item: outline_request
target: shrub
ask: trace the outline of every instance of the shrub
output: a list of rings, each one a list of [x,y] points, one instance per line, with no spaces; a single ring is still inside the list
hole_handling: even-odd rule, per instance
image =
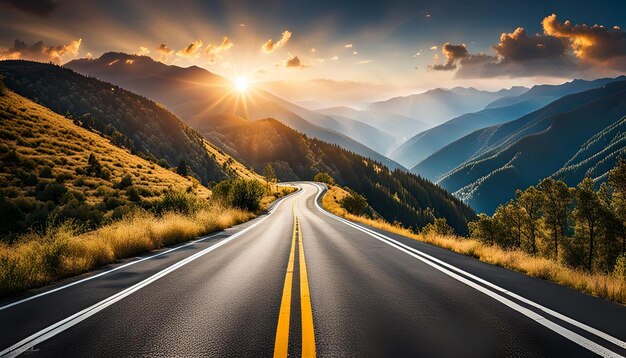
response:
[[[50,166],[44,166],[40,169],[39,173],[39,177],[44,178],[52,178],[52,170]]]
[[[365,197],[355,192],[351,192],[351,195],[345,197],[340,200],[339,205],[351,214],[361,216],[367,214],[368,210],[368,205],[367,201]]]
[[[260,182],[256,180],[236,179],[234,180],[226,180],[221,182],[213,187],[213,197],[222,203],[222,204],[251,211],[259,210],[261,201],[266,192],[264,185]]]
[[[175,212],[187,215],[195,213],[206,206],[207,203],[193,194],[182,191],[167,190],[164,194],[162,199],[156,204],[157,211],[162,214],[168,212]]]
[[[326,184],[330,186],[335,185],[335,181],[334,180],[329,174],[324,172],[319,172],[321,173],[317,173],[314,177],[313,180],[317,182],[321,182]]]
[[[131,175],[129,174],[125,174],[115,186],[117,188],[123,189],[129,187],[133,185],[133,179]]]
[[[433,223],[428,224],[423,227],[421,233],[424,235],[434,234],[439,235],[449,236],[455,234],[454,230],[451,226],[447,224],[447,220],[444,218],[435,218]]]

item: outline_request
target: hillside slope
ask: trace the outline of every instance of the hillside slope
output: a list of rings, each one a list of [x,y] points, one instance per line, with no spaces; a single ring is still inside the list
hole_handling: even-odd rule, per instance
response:
[[[200,125],[212,126],[215,116],[234,115],[250,120],[270,117],[275,118],[287,125],[306,134],[338,145],[384,163],[393,168],[402,167],[374,150],[365,143],[360,142],[376,137],[378,130],[357,121],[338,121],[331,117],[311,111],[277,97],[265,91],[253,88],[244,93],[240,93],[234,90],[232,82],[197,66],[186,68],[165,64],[153,60],[149,57],[110,52],[97,59],[83,59],[71,61],[64,66],[83,74],[99,78],[162,103],[188,123],[192,123],[196,129]]]
[[[94,226],[106,220],[118,218],[129,209],[129,205],[158,198],[167,190],[191,190],[205,199],[211,192],[194,180],[179,175],[116,146],[98,134],[74,124],[72,120],[61,116],[44,107],[6,89],[0,89],[0,183],[0,234],[18,233],[28,229],[42,228],[49,220],[56,221],[72,218],[79,220],[86,227]],[[89,159],[92,154],[98,164],[91,164]]]
[[[434,159],[432,167],[428,162],[423,164],[421,162],[440,149],[451,143],[476,130],[511,121],[541,108],[558,99],[568,95],[599,87],[605,84],[624,77],[619,77],[615,79],[606,78],[590,81],[576,80],[559,85],[542,85],[534,86],[526,92],[517,96],[508,96],[497,100],[491,103],[483,110],[476,112],[464,114],[415,136],[406,142],[390,155],[393,159],[432,180],[438,180],[437,174],[441,174],[440,166],[449,166],[439,159]]]
[[[610,130],[626,113],[626,81],[610,83],[599,88],[567,96],[531,114],[506,124],[486,129],[463,138],[478,138],[482,140],[479,150],[470,155],[471,159],[462,164],[440,179],[440,185],[452,191],[479,212],[491,213],[498,204],[505,202],[513,197],[515,189],[524,188],[536,184],[540,180],[556,173],[565,166],[594,157],[594,161],[602,161],[605,157],[601,155],[592,156],[599,153],[598,144],[619,141],[620,130]]]
[[[17,60],[19,61],[0,61],[0,73],[4,78],[6,86],[21,95],[42,104],[60,114],[68,114],[84,127],[97,130],[110,138],[118,145],[128,148],[135,154],[169,167],[177,166],[181,159],[185,160],[195,176],[204,182],[224,180],[228,176],[208,154],[204,146],[202,137],[190,127],[182,122],[173,114],[152,101],[108,83],[96,79],[83,76],[65,68],[49,64]]]
[[[432,221],[432,215],[445,218],[460,233],[466,232],[468,221],[475,217],[470,209],[441,188],[419,177],[400,170],[391,170],[379,163],[343,149],[338,146],[305,136],[272,119],[254,121],[246,125],[223,127],[218,130],[203,134],[258,171],[263,169],[268,163],[272,164],[279,180],[310,180],[317,172],[328,172],[341,185],[347,186],[366,196],[372,208],[388,221],[398,221],[409,227],[420,227]]]
[[[528,89],[521,87],[514,87],[508,90],[501,90],[496,92],[480,91],[473,88],[458,88],[446,89],[437,88],[423,93],[410,95],[403,97],[396,97],[388,100],[373,103],[368,106],[368,110],[394,113],[416,119],[427,124],[432,127],[445,122],[462,114],[481,110],[490,103],[502,97],[518,95]]]

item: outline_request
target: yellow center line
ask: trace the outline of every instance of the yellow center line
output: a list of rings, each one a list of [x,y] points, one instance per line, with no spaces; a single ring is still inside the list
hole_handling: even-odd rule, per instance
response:
[[[295,209],[296,200],[292,206],[294,222],[290,254],[288,263],[279,316],[274,349],[274,358],[280,358],[287,357],[288,353],[288,346],[293,276],[295,256],[295,252],[296,240],[298,244],[299,258],[301,313],[302,323],[302,357],[316,357],[316,352],[312,311],[308,279],[303,244],[301,227]]]
[[[302,320],[302,357],[316,357],[316,352],[312,310],[307,272],[304,251],[302,236],[302,232],[298,221],[299,247],[299,259],[300,281],[301,312]]]
[[[294,211],[294,221],[292,239],[290,252],[285,279],[279,315],[274,348],[274,358],[287,357],[288,353],[288,343],[289,333],[292,285],[295,256],[296,234],[297,223],[295,215],[295,201],[291,209]]]

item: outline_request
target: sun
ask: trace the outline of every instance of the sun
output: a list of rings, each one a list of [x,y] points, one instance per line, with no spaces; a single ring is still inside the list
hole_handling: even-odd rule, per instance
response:
[[[237,91],[240,92],[246,92],[248,89],[250,84],[248,79],[244,77],[238,77],[234,82],[234,86]]]

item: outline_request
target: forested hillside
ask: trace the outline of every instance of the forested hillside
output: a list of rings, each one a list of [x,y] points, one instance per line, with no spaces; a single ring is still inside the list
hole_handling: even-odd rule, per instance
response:
[[[219,128],[218,130],[202,132],[215,143],[219,143],[225,149],[260,172],[270,162],[279,180],[311,180],[317,172],[328,172],[338,184],[349,187],[366,197],[372,208],[388,221],[397,221],[408,227],[418,228],[433,221],[434,216],[446,218],[449,224],[460,233],[465,233],[467,222],[475,217],[472,210],[441,188],[415,175],[399,170],[391,170],[379,163],[331,144],[305,136],[272,119],[265,119],[246,124]]]
[[[27,61],[1,61],[0,66],[0,73],[7,87],[19,94],[45,106],[60,114],[73,118],[77,125],[96,130],[110,138],[115,144],[129,149],[133,153],[160,164],[165,167],[177,166],[181,160],[185,160],[193,175],[205,183],[223,180],[228,176],[207,153],[201,136],[171,113],[152,101],[106,82],[80,75],[68,69],[54,65]]]
[[[616,156],[591,155],[600,152],[597,144],[617,144],[621,136],[620,127],[610,129],[626,114],[626,81],[612,82],[600,88],[564,97],[539,110],[512,122],[498,126],[485,129],[463,138],[459,142],[469,139],[479,140],[479,143],[467,143],[456,150],[456,156],[469,159],[443,177],[440,182],[442,186],[454,192],[479,212],[492,213],[498,204],[505,202],[513,197],[515,189],[525,188],[568,167],[587,159],[584,166],[591,167],[593,161],[599,164],[606,159],[608,165],[614,164]],[[601,166],[606,174],[607,165]]]
[[[196,181],[132,154],[127,150],[118,147],[96,133],[76,125],[73,121],[6,89],[0,89],[0,242],[10,234],[18,234],[28,230],[40,230],[49,225],[55,225],[70,219],[77,220],[84,229],[90,229],[112,220],[117,220],[137,208],[153,206],[162,195],[170,190],[194,193],[201,198],[207,198],[211,192]]]

